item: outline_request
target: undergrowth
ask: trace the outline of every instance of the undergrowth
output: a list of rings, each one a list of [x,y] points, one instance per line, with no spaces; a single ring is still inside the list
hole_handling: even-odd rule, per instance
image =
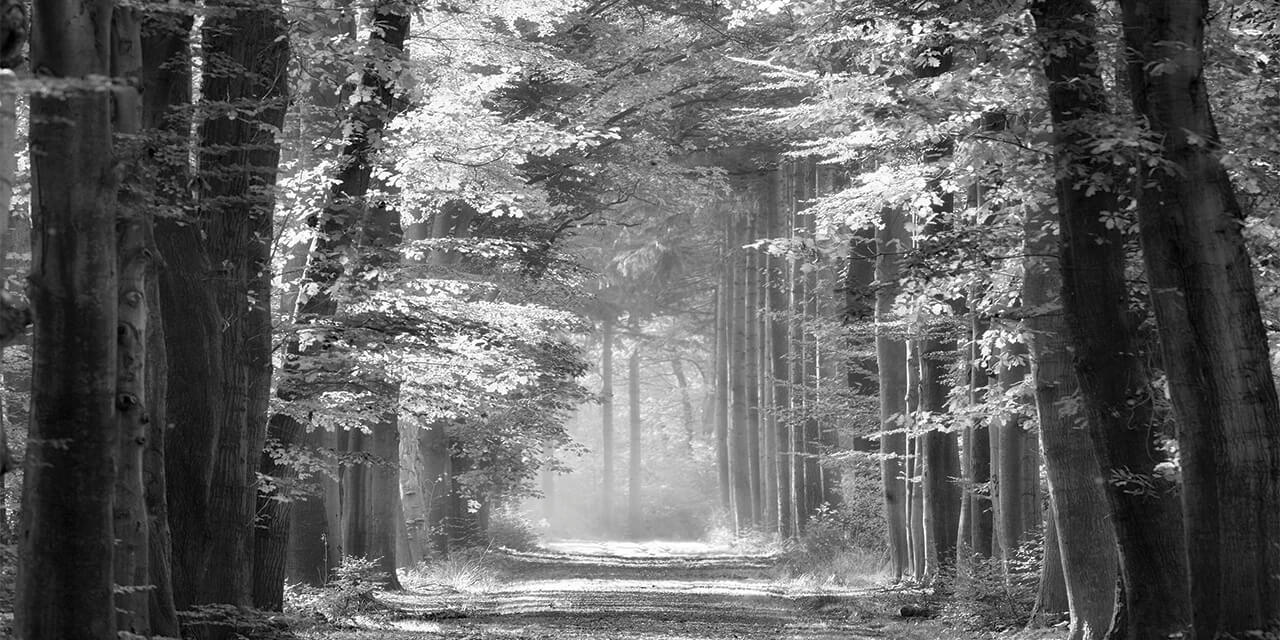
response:
[[[475,548],[455,552],[445,559],[426,561],[409,571],[405,578],[406,583],[420,589],[442,589],[453,593],[470,594],[479,594],[494,591],[502,585],[502,569],[496,555],[488,550]]]
[[[339,624],[352,621],[355,616],[382,609],[373,594],[386,582],[388,576],[379,570],[376,560],[345,556],[342,563],[334,572],[334,577],[323,587],[319,588],[302,585],[287,585],[285,596],[287,612],[304,619],[331,624]]]

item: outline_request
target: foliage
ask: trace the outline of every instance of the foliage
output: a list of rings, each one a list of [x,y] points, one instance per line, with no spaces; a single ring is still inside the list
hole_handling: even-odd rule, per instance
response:
[[[835,508],[825,504],[819,507],[799,538],[786,544],[778,565],[781,577],[792,581],[820,586],[866,586],[883,581],[886,564],[883,521],[869,518],[864,505],[855,503],[853,509],[845,505]],[[849,497],[858,496],[858,491],[846,492]]]
[[[487,536],[491,547],[499,549],[508,549],[518,551],[533,551],[539,548],[541,540],[536,525],[522,512],[509,508],[501,508],[491,514],[487,531]]]
[[[1007,567],[997,558],[986,558],[975,556],[963,564],[963,573],[944,576],[937,586],[937,595],[947,597],[942,608],[943,614],[970,629],[983,631],[1017,629],[1026,626],[1036,600],[1043,555],[1043,537],[1035,536],[1022,543],[1011,557]]]
[[[351,621],[355,616],[382,608],[373,595],[386,581],[386,575],[380,572],[376,559],[370,559],[344,556],[341,565],[336,569],[330,582],[320,589],[303,585],[288,585],[286,589],[286,612],[299,618],[322,621],[329,624],[337,624]]]

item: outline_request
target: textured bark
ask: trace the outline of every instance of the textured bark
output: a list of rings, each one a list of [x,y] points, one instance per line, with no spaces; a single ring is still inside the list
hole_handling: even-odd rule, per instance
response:
[[[1036,599],[1028,626],[1032,628],[1054,622],[1069,609],[1069,605],[1056,518],[1051,504],[1045,513],[1043,548],[1040,575]]]
[[[1062,248],[1063,301],[1077,375],[1090,432],[1104,478],[1119,550],[1126,606],[1116,635],[1130,639],[1163,638],[1186,630],[1191,620],[1180,504],[1173,488],[1155,473],[1155,465],[1165,458],[1152,437],[1162,430],[1153,409],[1152,389],[1140,357],[1137,321],[1130,313],[1124,273],[1124,237],[1101,219],[1101,211],[1119,211],[1116,193],[1103,189],[1090,191],[1078,176],[1095,174],[1111,175],[1110,160],[1087,154],[1091,130],[1108,112],[1095,43],[1097,14],[1089,1],[1034,2],[1031,6],[1038,39],[1047,52],[1045,64],[1057,162],[1057,196]],[[1150,491],[1130,491],[1121,474],[1136,474],[1153,482]]]
[[[887,210],[883,213],[884,224],[878,229],[876,239],[876,281],[882,283],[875,293],[876,347],[879,378],[880,417],[882,432],[880,439],[881,468],[890,563],[895,580],[900,580],[909,568],[906,471],[905,466],[906,445],[905,426],[907,383],[907,360],[906,345],[893,312],[893,303],[898,291],[896,286],[900,270],[900,255],[906,239],[905,218],[900,211]]]
[[[201,31],[205,55],[223,60],[223,64],[204,67],[202,85],[203,100],[243,108],[253,105],[253,110],[234,119],[208,114],[199,126],[200,219],[215,276],[203,285],[211,289],[222,315],[222,361],[225,371],[221,388],[202,391],[216,393],[222,409],[206,518],[202,524],[210,531],[207,561],[198,577],[196,602],[251,605],[258,463],[265,438],[271,372],[270,269],[274,183],[279,159],[279,143],[272,132],[282,128],[287,98],[286,71],[288,50],[283,12],[278,1],[256,3],[251,7],[235,3],[214,3]]]
[[[14,611],[17,637],[33,640],[48,638],[114,640],[116,633],[113,581],[113,495],[117,454],[116,367],[117,291],[115,181],[108,93],[77,85],[73,81],[109,74],[105,43],[109,41],[112,3],[67,0],[35,3],[32,18],[32,68],[50,79],[70,79],[74,84],[56,93],[37,93],[31,97],[31,142],[33,241],[29,293],[34,317],[31,419],[26,465]]]
[[[1208,1],[1170,3],[1125,0],[1121,3],[1130,92],[1135,110],[1161,145],[1160,163],[1146,166],[1138,211],[1144,257],[1172,403],[1177,417],[1194,637],[1202,640],[1274,630],[1280,617],[1280,412],[1250,261],[1242,233],[1244,216],[1221,158],[1220,140],[1211,112],[1205,78],[1205,25],[1210,19]]]
[[[607,317],[602,321],[601,374],[602,450],[602,517],[605,532],[613,531],[615,484],[614,403],[613,374],[614,322],[611,317]]]
[[[254,531],[254,563],[252,581],[252,601],[255,608],[270,611],[283,611],[283,586],[289,562],[288,536],[294,499],[290,491],[295,483],[297,471],[292,465],[279,463],[271,450],[286,443],[296,443],[303,439],[304,429],[302,424],[288,416],[276,414],[268,422],[267,437],[268,447],[262,452],[259,467],[262,474],[275,479],[275,487],[259,491],[257,502],[257,520]]]
[[[152,186],[153,198],[164,205],[177,206],[186,202],[185,187],[189,178],[186,162],[190,124],[185,112],[191,100],[191,80],[189,34],[190,16],[175,16],[149,11],[143,14],[140,44],[142,93],[141,108],[142,128],[157,140],[159,153],[153,155],[157,180]],[[165,451],[170,422],[167,403],[169,368],[161,305],[160,275],[166,267],[157,243],[153,248],[156,270],[149,275],[145,296],[148,301],[146,387],[150,429],[144,460],[145,499],[149,522],[149,603],[151,632],[157,636],[178,637],[180,633],[175,604],[172,575],[173,553],[168,504],[168,479],[165,463]],[[153,220],[151,242],[156,244]],[[167,153],[174,149],[182,151],[177,154]]]

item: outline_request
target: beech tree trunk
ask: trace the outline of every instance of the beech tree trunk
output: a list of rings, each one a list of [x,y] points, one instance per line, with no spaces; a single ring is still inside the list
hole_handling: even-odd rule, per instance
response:
[[[1107,523],[1108,513],[1104,479],[1082,414],[1062,410],[1064,401],[1077,395],[1079,391],[1068,353],[1065,320],[1058,300],[1051,292],[1060,291],[1062,283],[1056,254],[1060,240],[1049,210],[1038,210],[1027,220],[1025,245],[1028,258],[1024,261],[1023,304],[1029,310],[1027,322],[1032,377],[1034,382],[1040,442],[1049,488],[1051,520],[1046,521],[1045,554],[1046,575],[1042,581],[1042,612],[1052,612],[1061,603],[1055,602],[1057,576],[1049,573],[1051,553],[1060,564],[1070,618],[1070,640],[1097,640],[1103,638],[1113,617],[1117,561],[1114,532]],[[1053,532],[1059,549],[1055,550],[1048,533]]]
[[[907,380],[907,351],[901,326],[893,311],[900,268],[900,255],[906,243],[905,216],[897,210],[887,210],[883,212],[884,223],[877,231],[875,280],[883,284],[875,292],[876,348],[879,377],[880,417],[882,430],[880,441],[881,469],[890,564],[895,580],[900,580],[909,568],[907,472],[905,462],[907,441],[905,431]]]
[[[33,241],[29,292],[34,320],[31,414],[14,610],[17,637],[113,640],[116,636],[116,614],[113,590],[113,501],[117,456],[117,327],[116,182],[112,149],[109,93],[76,83],[110,74],[105,44],[110,38],[112,2],[66,0],[35,3],[32,9],[31,67],[47,78],[73,82],[55,93],[37,92],[31,98],[31,142]]]
[[[1057,195],[1062,248],[1063,303],[1083,405],[1105,483],[1118,545],[1125,600],[1118,633],[1129,639],[1157,639],[1184,632],[1191,622],[1181,508],[1174,487],[1156,472],[1155,466],[1166,458],[1153,437],[1163,431],[1152,406],[1153,390],[1141,360],[1137,321],[1129,312],[1129,295],[1124,276],[1124,237],[1106,224],[1099,212],[1120,210],[1117,193],[1104,189],[1091,190],[1078,176],[1095,174],[1112,175],[1111,160],[1087,154],[1092,127],[1109,115],[1096,44],[1096,10],[1087,0],[1036,1],[1030,5],[1040,44],[1047,54],[1045,65],[1057,163]],[[1151,489],[1136,491],[1126,479],[1130,473],[1149,480]]]
[[[1280,616],[1280,445],[1280,411],[1250,261],[1242,233],[1244,216],[1220,155],[1220,140],[1211,112],[1205,78],[1205,25],[1210,19],[1207,2],[1164,3],[1123,0],[1122,9],[1130,92],[1135,110],[1162,146],[1159,164],[1145,166],[1138,211],[1144,257],[1172,403],[1177,417],[1186,529],[1193,637],[1202,640],[1272,630]]]

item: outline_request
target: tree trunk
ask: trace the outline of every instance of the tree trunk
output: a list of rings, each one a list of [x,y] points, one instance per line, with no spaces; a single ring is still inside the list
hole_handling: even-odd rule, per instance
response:
[[[615,470],[613,364],[614,330],[614,322],[612,317],[606,317],[602,322],[601,406],[602,416],[602,516],[605,533],[611,533],[614,529],[614,502],[615,490],[614,486]]]
[[[717,359],[714,363],[715,412],[714,410],[716,465],[720,504],[730,522],[733,522],[732,481],[730,467],[729,434],[730,412],[730,388],[729,369],[731,360],[729,334],[730,286],[728,243],[726,238],[721,248],[720,275],[716,293],[716,318],[715,335]]]
[[[900,580],[909,567],[907,478],[905,465],[906,449],[905,423],[907,387],[907,351],[901,328],[893,310],[900,270],[900,255],[906,243],[905,217],[901,212],[886,209],[883,213],[884,223],[878,230],[876,237],[876,281],[883,284],[875,292],[876,348],[879,378],[880,419],[882,431],[880,439],[881,468],[890,563],[895,580]]]
[[[146,294],[154,271],[151,220],[137,194],[146,187],[136,184],[123,184],[118,199],[116,251],[118,260],[117,335],[117,464],[113,511],[114,553],[114,579],[117,586],[116,601],[118,631],[145,636],[151,635],[150,615],[149,522],[144,480],[144,460],[150,429],[147,371],[147,348],[149,309]],[[139,22],[133,10],[117,6],[112,14],[111,76],[130,80],[113,89],[113,123],[116,161],[125,166],[125,175],[140,175],[141,150],[138,145],[142,124],[142,107],[139,89],[142,66]]]
[[[116,614],[113,590],[113,496],[117,454],[116,369],[117,365],[116,186],[112,148],[109,93],[73,82],[110,74],[103,44],[109,41],[113,3],[64,0],[35,3],[32,14],[31,67],[52,79],[72,79],[73,84],[55,93],[38,92],[31,97],[31,142],[33,241],[29,292],[34,320],[31,414],[14,610],[17,636],[33,640],[48,638],[108,640],[116,638]]]
[[[292,465],[280,461],[277,456],[282,450],[284,443],[301,441],[304,429],[301,423],[287,416],[276,414],[271,417],[268,424],[267,439],[259,464],[262,474],[273,479],[272,484],[260,490],[257,500],[257,520],[254,531],[254,563],[252,581],[252,599],[254,607],[268,611],[283,611],[283,585],[289,561],[289,526],[295,497],[293,492],[297,471]]]
[[[191,101],[190,28],[192,20],[189,16],[171,15],[149,8],[142,15],[140,47],[142,84],[141,127],[158,139],[159,153],[153,154],[157,179],[152,186],[154,199],[163,205],[178,206],[188,202],[185,186],[190,180],[186,162],[190,142],[188,109]],[[169,367],[161,304],[160,274],[166,267],[155,237],[154,219],[151,228],[155,268],[148,278],[146,296],[148,307],[146,357],[147,398],[150,428],[143,465],[146,507],[149,518],[149,619],[151,632],[157,636],[178,637],[180,633],[176,610],[172,573],[173,554],[168,503],[168,483],[165,455],[169,424],[167,406]]]
[[[689,390],[689,383],[683,367],[682,359],[678,356],[671,359],[672,372],[677,384],[680,398],[682,422],[686,438],[686,445],[691,444],[694,436],[695,425],[693,404]]]
[[[447,428],[443,422],[438,421],[419,431],[419,452],[421,457],[423,473],[421,475],[423,500],[426,504],[426,526],[431,542],[430,548],[436,560],[446,558],[451,551],[448,532],[449,504],[452,493],[453,472]]]
[[[1029,504],[1027,498],[1029,477],[1025,452],[1032,442],[1021,415],[1013,414],[1002,420],[993,438],[996,442],[991,459],[993,482],[993,500],[996,504],[995,515],[996,538],[999,543],[999,556],[1006,569],[1014,560],[1018,548],[1037,527],[1040,517],[1040,506]],[[1025,345],[1012,342],[1003,356],[1007,363],[1001,365],[997,374],[1000,387],[1006,394],[1024,381],[1028,368],[1021,363],[1026,357]],[[1028,526],[1033,517],[1037,525]]]
[[[389,408],[380,415],[378,421],[372,428],[370,448],[375,460],[369,471],[368,544],[365,556],[375,561],[379,572],[387,576],[381,587],[385,589],[397,590],[401,589],[396,572],[397,567],[396,544],[398,533],[397,520],[401,519],[399,471],[399,451],[398,394],[388,394]]]
[[[642,522],[641,487],[643,470],[642,465],[643,438],[640,399],[641,388],[640,371],[640,324],[633,316],[630,323],[633,343],[628,359],[629,442],[628,489],[628,534],[634,539],[639,539]]]
[[[921,340],[922,350],[920,361],[921,394],[920,409],[929,419],[920,435],[924,457],[921,461],[926,541],[928,566],[925,571],[925,576],[936,577],[954,569],[957,551],[962,487],[956,482],[960,475],[960,456],[958,434],[937,429],[946,410],[949,361],[954,356],[956,345],[954,340],[932,336]],[[930,332],[950,330],[945,327],[925,329]]]
[[[1022,300],[1029,313],[1027,325],[1041,446],[1049,488],[1051,522],[1046,522],[1045,567],[1053,550],[1048,534],[1051,530],[1056,535],[1070,618],[1070,640],[1099,640],[1105,634],[1113,616],[1117,561],[1114,531],[1107,525],[1108,511],[1103,476],[1082,416],[1062,409],[1064,402],[1079,392],[1067,347],[1065,321],[1053,292],[1061,289],[1062,282],[1055,254],[1059,244],[1055,221],[1047,209],[1036,209],[1027,221],[1025,247],[1029,258],[1025,261]],[[1058,579],[1046,572],[1041,589],[1047,595],[1057,595],[1045,582]],[[1048,600],[1044,606],[1059,604]]]
[[[742,534],[754,524],[753,504],[751,499],[750,450],[747,416],[748,409],[746,372],[747,356],[745,321],[745,255],[741,248],[743,237],[735,230],[739,222],[732,215],[726,219],[729,253],[729,301],[727,317],[729,328],[729,376],[730,386],[729,463],[735,534]]]
[[[1162,145],[1160,163],[1148,164],[1138,206],[1143,251],[1171,398],[1178,422],[1194,639],[1208,639],[1273,629],[1280,614],[1280,435],[1280,411],[1250,261],[1242,233],[1244,216],[1221,158],[1220,140],[1211,112],[1204,74],[1204,29],[1210,18],[1207,2],[1160,3],[1125,0],[1121,3],[1128,64],[1129,87],[1135,111]]]
[[[1152,388],[1142,361],[1135,317],[1129,313],[1129,294],[1124,277],[1124,237],[1100,217],[1100,212],[1121,210],[1116,192],[1092,188],[1078,180],[1078,175],[1113,175],[1110,160],[1087,154],[1092,128],[1109,115],[1095,42],[1097,15],[1092,3],[1082,0],[1051,2],[1033,1],[1031,8],[1041,46],[1051,53],[1044,61],[1058,166],[1057,191],[1062,250],[1063,298],[1076,372],[1090,431],[1103,474],[1118,546],[1125,598],[1122,634],[1129,639],[1161,638],[1184,632],[1191,621],[1180,504],[1173,486],[1156,473],[1155,466],[1166,458],[1153,437],[1163,429],[1154,413]],[[1138,489],[1125,480],[1132,475],[1150,481],[1150,490]]]
[[[1054,510],[1051,505],[1045,512],[1043,550],[1037,596],[1028,625],[1029,628],[1036,628],[1053,622],[1069,609],[1069,602],[1060,547],[1060,543]]]
[[[760,302],[758,264],[758,252],[753,249],[746,249],[742,260],[745,270],[742,318],[744,333],[744,358],[742,364],[744,380],[746,411],[747,461],[753,527],[762,523],[761,514],[765,512],[761,468],[761,424],[759,382],[759,358],[760,350],[759,311]],[[758,200],[763,196],[755,195],[754,181],[744,191],[752,195],[744,207],[747,215],[745,245],[757,239]]]

